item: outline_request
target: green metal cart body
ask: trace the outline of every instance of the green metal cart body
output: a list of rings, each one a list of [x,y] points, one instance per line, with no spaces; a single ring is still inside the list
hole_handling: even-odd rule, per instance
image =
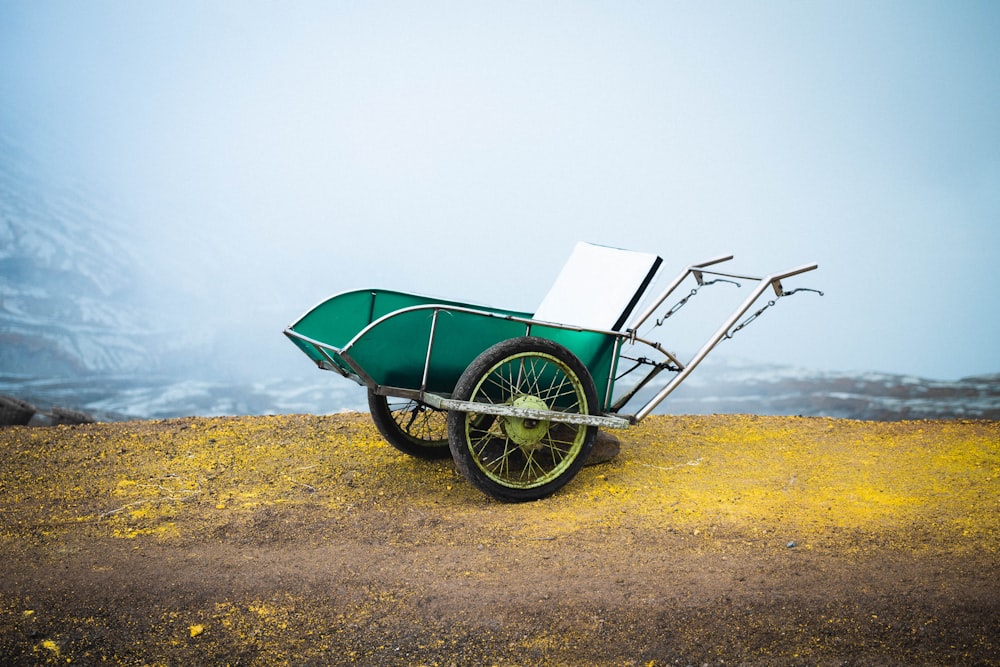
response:
[[[662,264],[659,256],[579,243],[543,304],[533,313],[500,309],[382,289],[364,289],[339,293],[321,302],[284,330],[285,335],[321,369],[333,371],[366,387],[374,421],[389,442],[403,451],[422,458],[453,457],[459,470],[479,489],[503,501],[535,500],[555,492],[577,474],[591,448],[598,428],[623,428],[644,418],[677,387],[719,341],[731,336],[741,317],[771,288],[777,298],[787,295],[781,280],[816,268],[815,264],[759,278],[719,272],[710,267],[731,259],[729,255],[686,267],[636,318],[633,314]],[[691,278],[699,287],[720,280],[743,279],[757,281],[757,288],[689,361],[683,362],[656,341],[640,337],[638,330],[683,283]],[[623,398],[615,395],[622,349],[643,346],[655,353],[654,358],[640,357],[636,366],[646,373]],[[661,371],[672,371],[675,376],[634,414],[622,413],[629,401]]]

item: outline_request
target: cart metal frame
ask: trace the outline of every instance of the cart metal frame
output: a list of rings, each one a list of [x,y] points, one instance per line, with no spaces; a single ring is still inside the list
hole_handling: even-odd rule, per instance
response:
[[[684,267],[623,330],[584,327],[536,319],[532,313],[497,309],[385,290],[359,290],[337,294],[316,306],[283,331],[321,369],[333,371],[369,389],[369,396],[409,399],[417,406],[444,412],[483,415],[534,428],[539,424],[563,424],[585,428],[620,429],[638,423],[655,410],[694,370],[718,344],[749,323],[780,298],[809,288],[787,291],[782,281],[819,268],[813,263],[758,277],[719,270],[718,265],[733,259],[733,255],[724,255]],[[520,337],[540,338],[556,342],[578,357],[592,378],[599,404],[582,413],[549,408],[538,401],[487,403],[454,397],[452,390],[457,380],[469,372],[473,361],[492,345]],[[750,281],[758,284],[690,359],[683,361],[653,338],[640,336],[639,331],[690,278],[697,286],[662,318],[670,316],[703,286],[718,282]],[[632,414],[623,412],[626,405],[664,369],[676,375]],[[639,359],[635,366],[616,378],[622,347],[638,345],[656,352],[659,360]],[[650,367],[625,395],[614,401],[615,384],[644,366]],[[775,297],[743,322],[739,322],[770,289]],[[628,314],[650,283],[648,278],[628,307]],[[658,256],[649,277],[660,269]],[[587,453],[594,437],[583,447]]]

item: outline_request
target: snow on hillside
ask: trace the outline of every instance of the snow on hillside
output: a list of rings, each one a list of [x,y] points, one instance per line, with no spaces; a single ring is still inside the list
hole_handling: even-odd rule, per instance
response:
[[[94,191],[54,176],[10,139],[0,135],[0,372],[31,375],[68,376],[127,371],[160,366],[164,350],[171,351],[188,343],[159,318],[157,312],[145,305],[144,296],[151,283],[140,256],[130,244],[127,226],[98,203]]]

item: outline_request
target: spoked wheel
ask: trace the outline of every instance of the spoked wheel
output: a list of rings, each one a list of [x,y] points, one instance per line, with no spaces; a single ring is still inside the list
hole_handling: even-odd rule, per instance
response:
[[[372,419],[381,435],[393,446],[404,453],[423,459],[437,459],[446,458],[451,455],[449,447],[447,431],[447,413],[414,400],[381,396],[369,390],[368,401]]]
[[[596,427],[507,416],[492,416],[470,412],[451,411],[448,415],[449,442],[456,467],[475,487],[501,501],[518,502],[543,498],[557,491],[577,474],[589,454],[597,431]],[[563,346],[547,339],[522,337],[503,341],[486,350],[470,364],[457,383],[452,397],[458,400],[578,414],[597,414],[597,394],[591,375],[579,359]]]

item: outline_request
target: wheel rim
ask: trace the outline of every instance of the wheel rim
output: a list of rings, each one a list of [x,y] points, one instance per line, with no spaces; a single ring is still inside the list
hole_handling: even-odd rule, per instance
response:
[[[544,485],[556,479],[573,464],[586,439],[586,426],[504,416],[493,419],[483,419],[475,413],[467,413],[465,419],[466,441],[477,467],[496,483],[512,488],[530,488]],[[490,403],[524,408],[586,414],[589,410],[582,380],[563,362],[552,355],[538,352],[524,352],[505,358],[489,369],[476,384],[471,397],[471,401]]]
[[[387,402],[390,415],[402,434],[418,445],[448,447],[447,420],[447,413],[430,407],[417,401],[404,399],[395,399],[389,398]]]

